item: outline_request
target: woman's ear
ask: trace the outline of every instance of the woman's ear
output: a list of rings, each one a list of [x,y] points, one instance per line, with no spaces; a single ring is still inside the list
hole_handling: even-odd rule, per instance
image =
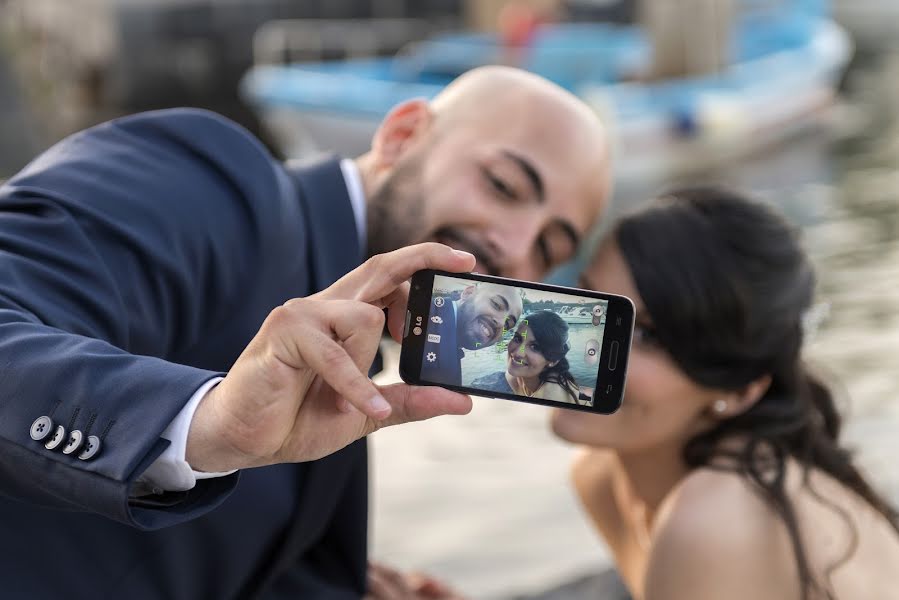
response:
[[[747,411],[758,402],[767,391],[770,386],[772,379],[770,375],[766,374],[749,383],[743,390],[725,393],[712,402],[708,411],[716,420],[723,420],[735,417]]]
[[[390,168],[400,159],[411,144],[421,138],[431,127],[433,116],[428,102],[423,99],[411,99],[394,107],[381,123],[373,138],[372,145],[372,153],[376,167],[380,169]]]
[[[559,362],[557,359],[556,361],[552,361],[547,363],[550,369],[556,366]]]

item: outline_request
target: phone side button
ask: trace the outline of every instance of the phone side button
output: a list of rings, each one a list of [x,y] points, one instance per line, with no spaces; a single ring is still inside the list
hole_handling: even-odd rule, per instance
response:
[[[407,310],[405,321],[403,334],[403,338],[407,337],[409,332],[409,328],[411,319],[411,310]]]
[[[617,366],[619,344],[617,341],[613,341],[610,345],[610,351],[608,365],[608,370],[614,371]]]

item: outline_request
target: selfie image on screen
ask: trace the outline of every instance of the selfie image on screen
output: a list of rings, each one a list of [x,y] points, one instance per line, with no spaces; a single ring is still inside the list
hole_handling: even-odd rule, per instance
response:
[[[505,392],[527,397],[592,406],[608,301],[559,293],[437,275],[434,279],[420,378],[434,383],[464,386],[483,390],[487,396],[492,392]]]

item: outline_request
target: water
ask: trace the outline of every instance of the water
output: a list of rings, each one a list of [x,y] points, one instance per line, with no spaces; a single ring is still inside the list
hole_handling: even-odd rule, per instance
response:
[[[818,270],[818,302],[830,309],[804,352],[809,363],[838,383],[846,425],[843,438],[877,487],[899,502],[899,472],[894,463],[899,450],[899,206],[899,53],[857,63],[847,78],[844,109],[839,112],[833,133],[808,135],[732,167],[691,179],[702,181],[722,181],[750,191],[778,205],[802,230],[806,246]],[[582,515],[569,484],[567,470],[574,450],[553,438],[546,428],[546,409],[523,404],[479,398],[471,415],[385,430],[373,436],[373,557],[408,568],[424,569],[448,579],[474,598],[509,598],[518,594],[532,594],[607,568],[610,559]],[[660,191],[656,181],[619,188],[607,222]],[[556,282],[571,283],[575,268],[555,274]]]

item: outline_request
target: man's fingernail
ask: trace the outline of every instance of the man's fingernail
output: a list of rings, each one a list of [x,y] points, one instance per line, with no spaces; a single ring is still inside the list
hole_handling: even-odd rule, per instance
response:
[[[376,395],[369,400],[369,406],[376,412],[382,412],[391,408],[390,404],[380,395]]]
[[[476,258],[474,256],[474,255],[468,252],[461,250],[453,250],[454,254],[461,258],[470,259]]]

